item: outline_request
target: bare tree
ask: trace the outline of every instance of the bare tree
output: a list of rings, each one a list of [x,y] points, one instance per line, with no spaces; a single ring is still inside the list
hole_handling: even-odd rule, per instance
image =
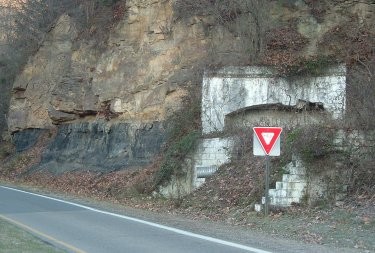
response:
[[[349,127],[357,129],[367,130],[371,130],[375,129],[375,119],[374,115],[375,101],[375,54],[372,58],[366,61],[359,60],[350,70],[348,78],[349,85],[348,90],[348,119]]]
[[[0,90],[0,104],[0,133],[4,129],[5,123],[4,115],[8,107],[11,88],[14,79],[19,72],[29,59],[38,49],[43,43],[49,31],[52,30],[57,20],[64,12],[75,20],[78,27],[82,31],[81,35],[83,39],[93,37],[99,43],[105,42],[108,35],[108,28],[116,21],[120,20],[126,8],[120,3],[125,3],[125,0],[121,1],[115,0],[8,0],[0,3]],[[120,2],[115,6],[116,2]]]
[[[346,161],[347,169],[350,173],[349,183],[350,189],[353,193],[361,193],[365,192],[374,197],[375,191],[374,181],[375,179],[374,169],[375,163],[375,119],[374,115],[375,101],[375,49],[373,43],[371,53],[365,57],[357,58],[357,60],[350,69],[348,76],[348,93],[347,127],[348,139],[350,147]]]
[[[27,61],[30,56],[35,53],[38,48],[42,43],[47,33],[53,26],[57,18],[64,12],[80,3],[76,0],[12,0],[3,2],[0,7],[0,29],[1,33],[0,42],[0,105],[0,134],[5,128],[5,115],[8,109],[11,89],[14,78]]]
[[[222,45],[222,41],[217,41],[213,40],[211,47],[211,54],[208,61],[216,65],[244,65],[255,62],[263,52],[264,46],[264,41],[265,33],[268,27],[269,20],[267,11],[268,1],[260,0],[177,0],[174,7],[176,19],[186,19],[197,16],[213,17],[214,23],[208,24],[208,33],[212,26],[220,26],[226,30],[229,34],[237,39],[228,48],[228,45]]]

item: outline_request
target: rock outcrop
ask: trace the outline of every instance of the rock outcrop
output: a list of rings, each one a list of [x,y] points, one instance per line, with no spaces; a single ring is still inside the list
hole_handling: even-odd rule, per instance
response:
[[[34,132],[26,129],[46,129],[57,128],[57,135],[45,151],[41,162],[36,168],[58,172],[81,169],[108,171],[145,165],[161,150],[166,138],[166,133],[162,126],[166,116],[179,108],[182,100],[188,93],[184,87],[188,84],[194,63],[205,54],[204,33],[197,33],[197,21],[187,24],[176,24],[172,33],[173,10],[170,1],[127,1],[128,14],[109,31],[109,37],[105,48],[99,47],[93,39],[82,39],[77,25],[69,15],[62,15],[35,56],[31,58],[23,71],[14,83],[8,121],[9,130],[21,139]]]
[[[136,124],[119,123],[113,124],[101,121],[100,122],[67,124],[59,126],[57,134],[43,154],[41,162],[36,169],[41,169],[55,173],[77,170],[85,170],[107,172],[122,169],[135,169],[149,164],[152,160],[160,151],[160,149],[165,141],[165,129],[161,123]]]
[[[237,23],[225,29],[210,16],[192,16],[188,18],[175,18],[175,0],[131,0],[123,1],[125,13],[117,22],[108,26],[108,38],[100,47],[94,36],[89,38],[82,35],[81,27],[68,13],[61,16],[36,53],[29,61],[14,83],[8,116],[8,130],[18,135],[27,129],[48,129],[57,128],[58,135],[43,156],[42,166],[58,169],[57,162],[68,161],[72,169],[81,168],[84,163],[89,167],[116,169],[133,164],[137,165],[149,160],[161,147],[165,138],[164,130],[159,127],[166,118],[180,107],[184,97],[189,95],[187,87],[197,79],[197,67],[202,73],[207,56],[215,48],[223,58],[233,57],[239,47],[240,35],[232,31]],[[336,6],[327,11],[325,19],[319,20],[308,12],[308,6],[302,1],[293,1],[293,11],[282,5],[273,3],[269,12],[273,19],[283,24],[295,19],[297,23],[296,30],[310,41],[298,53],[311,56],[317,54],[318,39],[323,37],[330,29],[349,19]],[[371,14],[374,9],[369,5],[357,3],[349,6],[351,15],[358,15],[363,24],[372,20]],[[151,145],[149,149],[137,150],[137,145]],[[153,126],[150,131],[143,130],[146,123]],[[93,26],[88,31],[94,35],[97,27]],[[99,155],[89,162],[89,157],[94,154]],[[137,158],[138,151],[142,154],[149,154]],[[198,82],[192,84],[199,84],[202,76],[198,76]],[[106,135],[109,128],[111,137]]]
[[[86,121],[90,120],[90,116],[95,116],[105,112],[107,105],[111,112],[117,114],[119,120],[130,122],[142,122],[163,121],[167,114],[179,107],[179,102],[187,93],[183,86],[190,82],[191,68],[196,62],[205,55],[205,36],[202,32],[198,32],[201,28],[198,20],[188,24],[179,23],[172,26],[173,12],[171,3],[167,1],[131,1],[127,4],[129,15],[120,21],[110,33],[106,48],[103,52],[95,45],[94,41],[80,40],[79,34],[73,19],[66,15],[61,16],[56,25],[37,53],[29,62],[14,84],[14,94],[12,98],[9,115],[8,125],[11,132],[29,128],[50,128],[63,122]]]

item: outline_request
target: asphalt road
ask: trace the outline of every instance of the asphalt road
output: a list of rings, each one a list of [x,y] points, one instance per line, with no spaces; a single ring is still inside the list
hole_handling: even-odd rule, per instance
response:
[[[115,253],[119,252],[140,253],[166,253],[170,252],[177,253],[197,252],[208,253],[241,253],[245,252],[262,253],[270,252],[247,245],[238,244],[154,223],[122,215],[109,212],[78,204],[41,195],[6,187],[0,185],[0,217],[8,220],[26,229],[57,247],[63,248],[69,252],[82,253]]]

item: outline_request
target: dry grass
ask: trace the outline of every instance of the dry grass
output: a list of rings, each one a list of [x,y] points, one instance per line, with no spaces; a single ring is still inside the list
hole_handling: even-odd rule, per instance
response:
[[[0,248],[2,253],[17,253],[21,252],[36,253],[60,253],[65,252],[58,249],[44,242],[27,232],[17,227],[12,224],[0,219]]]

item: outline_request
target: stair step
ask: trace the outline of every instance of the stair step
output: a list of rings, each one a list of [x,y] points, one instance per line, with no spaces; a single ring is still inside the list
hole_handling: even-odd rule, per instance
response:
[[[290,167],[286,169],[289,173],[289,174],[294,175],[305,175],[306,173],[305,169],[304,168],[296,167]]]
[[[273,189],[269,191],[269,196],[275,198],[300,198],[303,196],[304,192],[304,191],[288,189],[283,189],[275,190],[277,189]]]
[[[306,186],[306,182],[276,182],[276,190],[283,189],[287,189],[300,190],[302,191]]]
[[[303,175],[287,174],[283,174],[282,178],[282,182],[305,182],[304,176]]]

